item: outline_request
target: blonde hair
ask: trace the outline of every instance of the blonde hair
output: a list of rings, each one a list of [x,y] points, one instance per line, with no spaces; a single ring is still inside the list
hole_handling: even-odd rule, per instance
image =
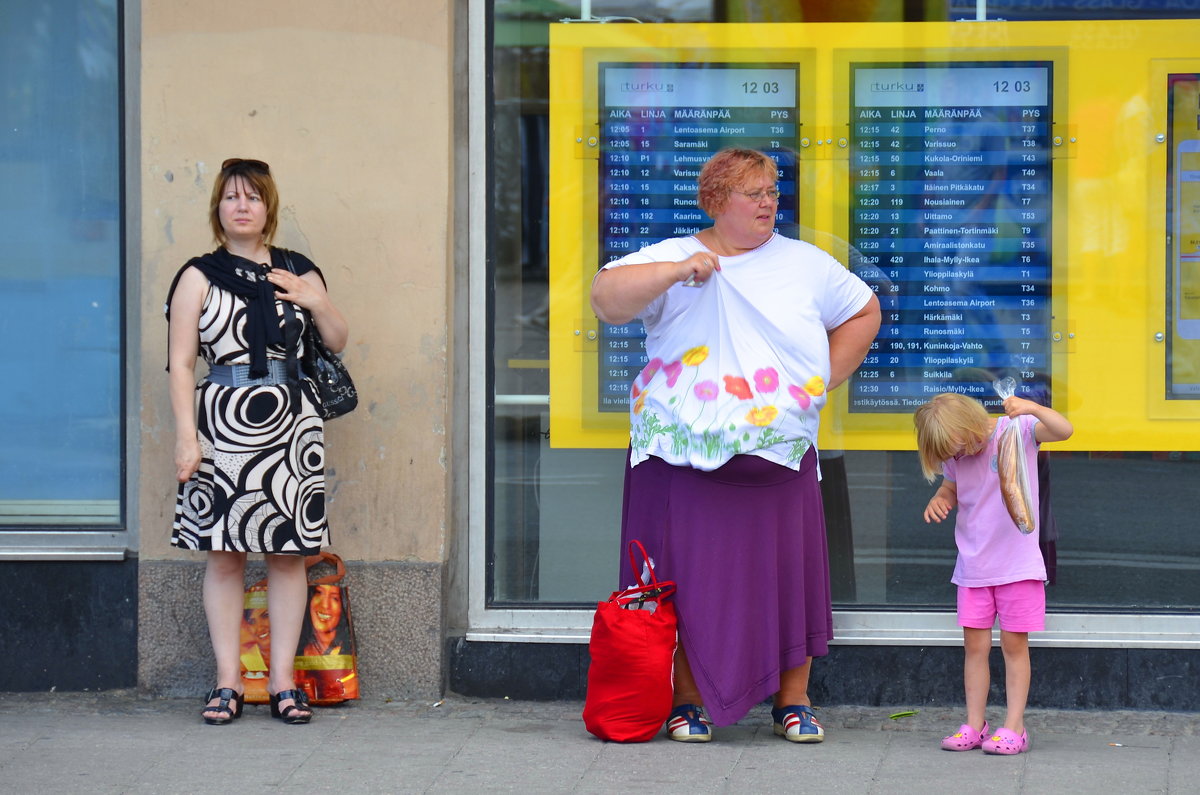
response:
[[[913,419],[917,435],[917,445],[922,471],[927,481],[932,482],[942,471],[942,463],[960,452],[962,446],[972,442],[978,442],[986,439],[990,431],[990,417],[978,401],[959,393],[940,393],[916,409]]]
[[[263,241],[267,246],[272,243],[278,225],[279,197],[277,187],[267,164],[261,161],[232,158],[227,160],[216,177],[210,199],[209,218],[215,242],[222,246],[228,244],[228,238],[219,218],[219,207],[228,182],[235,179],[241,179],[261,197],[266,209],[266,220],[263,232]]]

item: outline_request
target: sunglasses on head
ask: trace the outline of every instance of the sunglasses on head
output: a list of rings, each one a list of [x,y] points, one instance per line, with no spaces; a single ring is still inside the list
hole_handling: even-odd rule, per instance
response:
[[[229,158],[222,163],[221,170],[225,171],[240,167],[248,169],[258,170],[269,175],[270,169],[268,164],[260,160],[253,159]]]

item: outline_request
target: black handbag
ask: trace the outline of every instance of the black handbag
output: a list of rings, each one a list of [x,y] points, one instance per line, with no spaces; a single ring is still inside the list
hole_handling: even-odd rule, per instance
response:
[[[358,401],[357,390],[349,373],[339,356],[331,351],[324,343],[310,313],[302,308],[304,316],[304,353],[300,361],[302,372],[314,383],[320,414],[324,420],[332,419],[348,413],[357,407]],[[286,250],[284,256],[289,272],[296,273]]]

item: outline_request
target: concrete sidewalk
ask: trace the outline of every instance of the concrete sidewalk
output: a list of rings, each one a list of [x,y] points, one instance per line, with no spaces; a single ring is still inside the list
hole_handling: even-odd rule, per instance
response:
[[[241,719],[225,727],[206,726],[199,719],[202,700],[145,700],[131,691],[94,694],[0,694],[0,793],[235,793],[292,792],[386,793],[495,791],[609,793],[793,792],[816,793],[1180,793],[1200,791],[1200,713],[1029,710],[1031,752],[1014,757],[940,751],[938,742],[964,719],[959,707],[921,707],[915,717],[888,718],[909,706],[817,708],[828,735],[823,744],[796,746],[772,735],[768,709],[760,706],[736,726],[718,728],[709,744],[681,744],[660,737],[649,743],[628,745],[600,742],[584,730],[579,702],[519,702],[450,697],[439,703],[362,701],[318,711],[310,726],[288,726],[270,718],[267,706],[249,706]]]

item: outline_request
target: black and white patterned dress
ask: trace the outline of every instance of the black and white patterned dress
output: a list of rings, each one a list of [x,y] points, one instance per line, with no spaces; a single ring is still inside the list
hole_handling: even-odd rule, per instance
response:
[[[325,503],[323,421],[316,411],[310,383],[302,379],[299,411],[294,411],[288,385],[228,387],[204,380],[197,387],[197,426],[202,459],[199,470],[178,491],[172,538],[173,546],[195,550],[314,554],[329,543]],[[200,316],[200,356],[211,365],[249,364],[251,358],[246,337],[246,300],[210,283]],[[268,346],[268,358],[286,358],[282,346]],[[276,300],[276,309],[283,323],[283,302]]]

